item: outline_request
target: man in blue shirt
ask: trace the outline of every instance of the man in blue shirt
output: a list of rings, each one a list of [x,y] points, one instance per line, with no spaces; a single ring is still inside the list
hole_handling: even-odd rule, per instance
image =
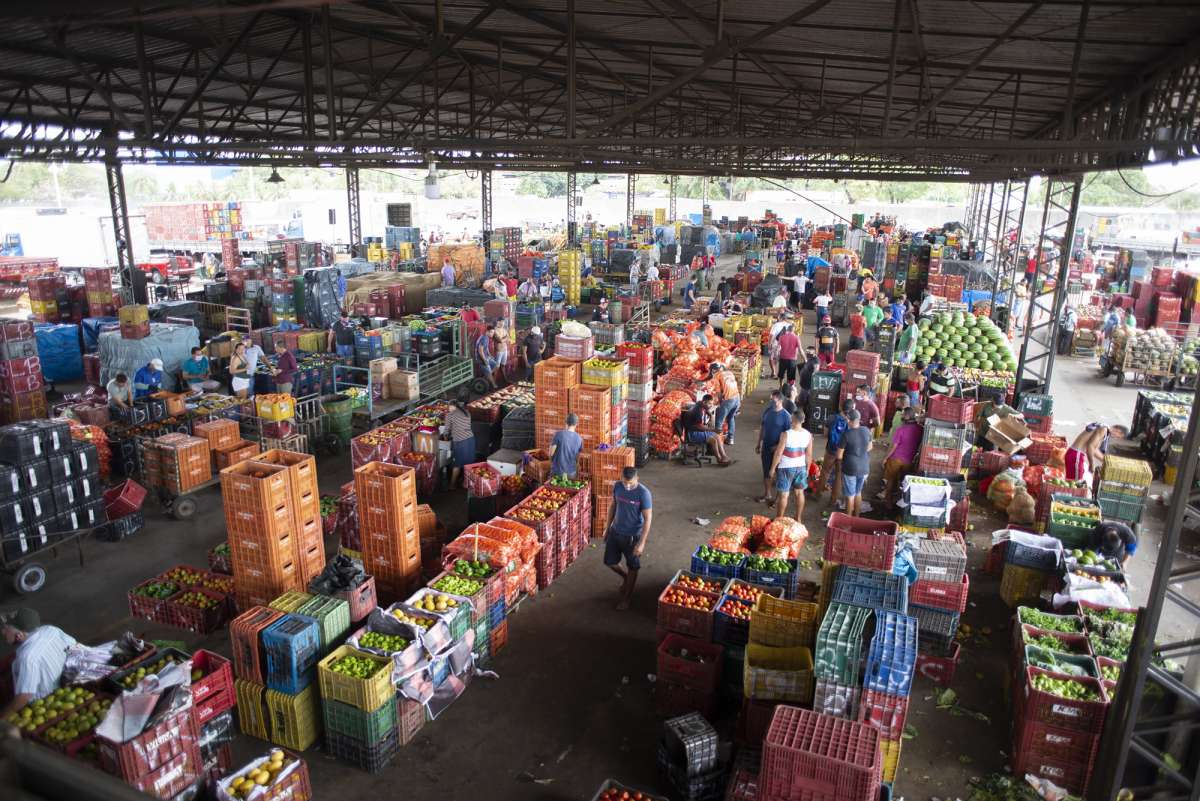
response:
[[[637,469],[633,467],[624,467],[621,479],[614,484],[612,501],[606,528],[604,564],[622,577],[621,599],[617,606],[618,611],[628,609],[635,586],[640,565],[640,557],[644,550],[652,520],[652,496],[648,489],[639,483]],[[624,569],[619,565],[623,556],[628,570]]]
[[[146,397],[156,392],[160,391],[163,377],[163,361],[158,358],[154,358],[145,366],[136,371],[134,379],[135,398],[141,398]]]
[[[903,302],[898,295],[889,306],[890,318],[893,323],[898,326],[903,325],[905,312]]]
[[[791,414],[785,409],[783,395],[780,390],[774,390],[771,394],[769,407],[764,411],[761,420],[760,434],[755,450],[761,457],[764,485],[764,495],[755,500],[759,502],[774,503],[772,496],[772,484],[769,475],[775,449],[781,436],[791,425]]]
[[[826,484],[831,488],[831,502],[836,505],[839,499],[841,487],[841,465],[836,453],[840,447],[842,436],[849,426],[848,413],[856,409],[854,399],[848,398],[843,401],[839,412],[829,423],[827,445],[825,450],[821,472],[821,478],[814,490],[814,500],[819,499]]]
[[[198,347],[193,347],[190,358],[184,361],[181,369],[183,381],[195,392],[202,390],[204,382],[209,379],[210,371],[209,359],[203,353],[202,349]]]
[[[568,414],[565,420],[566,427],[556,433],[551,443],[549,451],[551,458],[551,475],[556,476],[565,476],[569,478],[574,478],[577,470],[577,459],[583,445],[582,437],[575,431],[578,423],[578,415],[572,412]]]

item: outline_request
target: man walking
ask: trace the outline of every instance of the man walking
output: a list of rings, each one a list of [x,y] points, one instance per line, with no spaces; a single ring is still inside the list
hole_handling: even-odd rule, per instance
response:
[[[723,369],[720,364],[714,363],[710,366],[710,378],[717,378],[719,403],[715,421],[715,428],[719,434],[727,421],[729,434],[726,441],[726,445],[733,446],[735,442],[736,417],[740,410],[741,396],[734,374],[729,370]]]
[[[612,501],[606,526],[604,564],[623,578],[617,610],[628,610],[640,568],[640,558],[644,551],[652,521],[652,496],[649,490],[639,483],[638,472],[635,467],[624,467],[620,480],[614,483]],[[626,568],[619,566],[623,557]]]
[[[785,407],[783,393],[779,390],[773,390],[770,397],[770,402],[761,419],[760,433],[755,449],[761,458],[764,487],[764,494],[755,500],[770,505],[774,503],[770,475],[776,447],[781,436],[791,426],[791,415]]]

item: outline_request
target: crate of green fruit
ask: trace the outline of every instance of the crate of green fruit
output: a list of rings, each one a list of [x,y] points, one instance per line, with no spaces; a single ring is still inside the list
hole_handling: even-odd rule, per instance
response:
[[[1042,630],[1031,625],[1023,624],[1021,628],[1021,640],[1023,644],[1036,646],[1064,653],[1083,655],[1090,655],[1090,650],[1087,638],[1084,634]]]
[[[132,617],[145,619],[166,624],[170,624],[164,616],[164,609],[167,599],[179,592],[181,588],[176,582],[151,579],[136,586],[128,592],[128,598],[130,613]]]
[[[366,653],[344,645],[338,647],[318,663],[318,675],[322,698],[335,700],[368,712],[374,711],[396,695],[391,679],[392,660]]]
[[[140,659],[109,675],[106,680],[109,686],[113,688],[117,694],[134,689],[141,680],[147,676],[155,675],[171,664],[182,664],[190,659],[189,654],[174,648],[162,648],[145,657]]]
[[[94,692],[80,688],[69,688],[71,692],[70,709],[43,724],[32,733],[31,738],[68,756],[75,756],[94,740],[96,727],[104,718],[113,701],[112,697],[106,694]]]
[[[391,659],[395,666],[394,672],[403,673],[411,672],[425,657],[418,627],[389,618],[383,610],[379,610],[368,618],[367,624],[348,637],[346,644],[356,650]]]
[[[438,575],[426,585],[429,589],[449,595],[467,599],[471,609],[471,623],[487,618],[489,593],[492,583],[502,586],[503,582],[499,578],[499,574],[494,572],[486,576],[473,576],[447,571]]]
[[[162,609],[160,622],[195,633],[205,634],[213,632],[225,624],[229,609],[228,595],[200,587],[194,587],[182,591],[171,597]]]
[[[403,603],[409,606],[430,613],[445,621],[449,627],[451,639],[456,640],[463,636],[473,623],[473,607],[469,598],[439,591],[428,587],[419,590]]]
[[[1020,719],[1040,722],[1051,726],[1098,734],[1102,732],[1109,704],[1107,696],[1099,680],[1085,677],[1068,677],[1057,675],[1043,669],[1030,666],[1025,668],[1025,679],[1021,704]]]
[[[1024,665],[1033,666],[1062,676],[1099,678],[1100,674],[1095,658],[1085,655],[1073,655],[1035,645],[1027,645],[1024,649]]]
[[[1026,606],[1020,606],[1017,610],[1018,619],[1020,623],[1029,625],[1045,631],[1081,634],[1084,630],[1083,621],[1078,615],[1059,615],[1045,612]]]
[[[757,585],[781,589],[785,599],[795,599],[799,589],[799,578],[798,561],[793,559],[770,558],[757,555],[748,555],[740,571],[739,578]]]
[[[315,595],[297,610],[296,614],[314,618],[318,624],[321,640],[321,648],[323,652],[333,647],[350,629],[350,606],[345,600],[327,596]]]
[[[458,559],[453,564],[445,566],[445,572],[457,576],[485,581],[487,593],[485,608],[489,608],[493,604],[500,600],[504,599],[505,593],[503,574],[487,562]]]
[[[691,559],[691,572],[700,575],[728,579],[741,577],[741,569],[746,560],[745,554],[722,551],[702,544],[693,555]]]

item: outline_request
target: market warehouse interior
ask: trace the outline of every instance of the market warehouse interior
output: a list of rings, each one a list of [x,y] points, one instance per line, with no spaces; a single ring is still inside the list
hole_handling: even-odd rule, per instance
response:
[[[831,0],[785,7],[666,1],[416,3],[77,5],[10,8],[0,48],[0,600],[0,761],[29,797],[116,799],[304,801],[402,788],[415,798],[742,801],[1191,797],[1200,763],[1187,738],[1197,722],[1194,651],[1200,338],[1200,179],[1192,4]]]

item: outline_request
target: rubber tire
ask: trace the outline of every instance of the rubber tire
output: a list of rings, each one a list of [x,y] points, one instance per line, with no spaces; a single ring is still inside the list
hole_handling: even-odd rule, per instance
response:
[[[195,514],[197,505],[195,499],[188,497],[180,497],[175,500],[171,508],[171,516],[178,520],[185,520],[190,518]]]
[[[482,396],[489,392],[490,386],[486,380],[482,378],[474,378],[470,385],[470,389],[473,394]]]
[[[21,566],[13,575],[13,586],[16,592],[23,595],[33,594],[39,591],[45,586],[47,575],[45,568],[38,563],[32,562]]]
[[[1101,374],[1101,377],[1106,379],[1112,375],[1113,371],[1113,364],[1111,360],[1105,359]]]
[[[1115,387],[1122,387],[1125,382],[1125,372],[1123,369],[1119,371],[1118,370],[1115,382]]]
[[[329,456],[334,456],[341,450],[341,441],[335,434],[326,434],[321,439],[319,443],[319,447],[323,454]]]
[[[150,282],[156,285],[160,285],[164,284],[166,280],[162,273],[157,270],[150,270]]]

